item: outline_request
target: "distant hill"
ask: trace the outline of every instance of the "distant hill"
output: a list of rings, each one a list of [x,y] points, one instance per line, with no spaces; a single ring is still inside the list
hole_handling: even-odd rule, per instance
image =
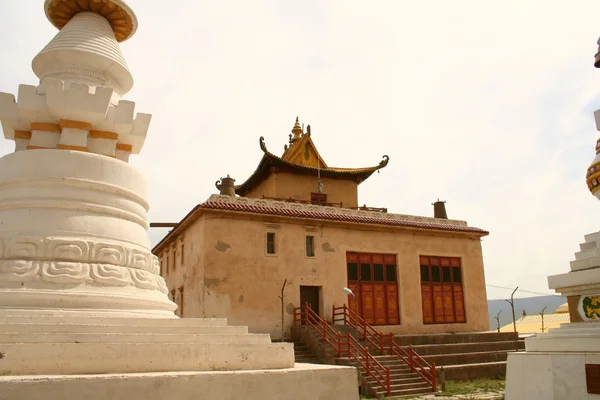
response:
[[[515,318],[519,319],[522,315],[524,309],[528,315],[538,315],[544,307],[547,307],[543,314],[551,314],[559,306],[565,303],[568,299],[558,296],[539,296],[535,297],[514,299],[515,309]],[[495,318],[500,310],[501,312],[499,317],[500,321],[500,327],[512,322],[512,311],[509,303],[503,299],[493,299],[488,301],[488,306],[490,326],[490,330],[496,330],[497,326],[497,322]]]

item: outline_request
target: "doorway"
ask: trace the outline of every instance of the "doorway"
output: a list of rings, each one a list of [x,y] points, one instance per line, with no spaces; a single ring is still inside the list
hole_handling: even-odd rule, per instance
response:
[[[300,302],[303,307],[306,304],[308,304],[310,309],[316,314],[320,316],[320,306],[319,308],[320,300],[320,295],[319,297],[320,287],[318,286],[300,286]]]

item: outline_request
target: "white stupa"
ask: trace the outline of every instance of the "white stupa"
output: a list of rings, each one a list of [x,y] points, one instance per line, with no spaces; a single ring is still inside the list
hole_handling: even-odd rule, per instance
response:
[[[563,324],[558,328],[525,340],[526,352],[509,354],[507,367],[506,400],[584,400],[600,399],[600,232],[585,235],[585,242],[580,245],[580,251],[575,254],[575,260],[570,263],[571,272],[548,277],[549,287],[567,298],[570,322]],[[600,199],[600,139],[596,145],[596,156],[588,169],[586,179],[589,189],[593,195]],[[600,130],[600,109],[594,113],[597,129]],[[600,51],[596,56],[596,67],[600,67]]]
[[[138,22],[132,10],[121,0],[45,0],[46,16],[60,31],[33,60],[33,70],[40,79],[39,86],[20,85],[17,100],[12,94],[0,93],[0,119],[5,137],[16,142],[15,152],[0,159],[0,399],[49,400],[79,398],[104,399],[288,399],[293,400],[358,399],[355,369],[294,363],[293,344],[272,343],[268,334],[248,334],[247,328],[227,326],[225,319],[180,319],[175,316],[176,305],[168,299],[165,282],[159,275],[159,262],[150,252],[148,236],[146,182],[142,174],[127,163],[131,154],[140,154],[150,122],[150,114],[134,114],[135,103],[121,99],[133,87],[133,79],[118,43],[134,35]]]

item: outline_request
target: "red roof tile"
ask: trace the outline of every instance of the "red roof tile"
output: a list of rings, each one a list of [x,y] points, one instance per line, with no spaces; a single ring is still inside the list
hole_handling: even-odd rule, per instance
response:
[[[296,218],[326,220],[366,224],[393,226],[422,229],[443,231],[472,233],[484,236],[490,233],[479,228],[460,225],[456,225],[440,223],[416,221],[402,219],[382,218],[367,216],[326,212],[321,212],[302,210],[296,210],[288,208],[260,207],[255,205],[207,201],[197,207],[210,210],[222,210],[247,213],[291,217]]]

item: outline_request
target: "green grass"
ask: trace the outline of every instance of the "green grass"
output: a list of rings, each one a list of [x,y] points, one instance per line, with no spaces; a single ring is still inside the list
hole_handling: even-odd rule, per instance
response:
[[[490,392],[500,392],[505,390],[505,382],[504,378],[497,378],[495,379],[477,379],[470,381],[446,381],[446,392],[435,394],[438,396],[462,395]],[[438,391],[442,388],[438,386]]]

